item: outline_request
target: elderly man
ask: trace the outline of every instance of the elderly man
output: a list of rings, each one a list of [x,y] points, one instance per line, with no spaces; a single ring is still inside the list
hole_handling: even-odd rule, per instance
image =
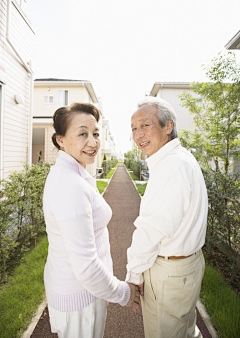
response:
[[[182,146],[177,138],[176,121],[176,116],[172,107],[164,100],[147,96],[138,106],[138,110],[132,115],[132,131],[134,141],[144,154],[150,156],[147,160],[150,176],[145,193],[141,202],[140,213],[134,223],[137,228],[134,232],[131,246],[128,250],[127,281],[138,285],[142,295],[142,308],[145,334],[145,338],[183,338],[202,337],[196,326],[196,303],[199,296],[205,265],[204,259],[201,249],[205,241],[208,205],[206,186],[201,170],[194,156]]]

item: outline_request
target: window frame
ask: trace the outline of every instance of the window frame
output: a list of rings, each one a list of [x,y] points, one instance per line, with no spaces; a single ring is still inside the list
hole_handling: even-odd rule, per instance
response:
[[[65,107],[69,105],[69,90],[67,89],[59,89],[58,92],[58,106],[61,107]],[[64,93],[63,98],[65,103],[63,104],[61,104],[62,97],[61,99],[60,97],[62,91]],[[67,94],[67,104],[66,101],[66,92]]]
[[[43,104],[54,104],[54,96],[52,95],[44,95],[43,98]],[[50,98],[51,96],[53,101],[51,102],[50,103]],[[48,99],[46,103],[45,101],[45,97],[46,98]]]

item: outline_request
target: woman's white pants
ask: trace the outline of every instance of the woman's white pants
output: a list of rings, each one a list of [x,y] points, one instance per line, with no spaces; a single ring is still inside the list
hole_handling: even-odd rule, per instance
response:
[[[52,333],[57,333],[59,338],[102,338],[104,334],[104,331],[107,313],[108,302],[101,299],[97,299],[96,301],[90,304],[84,308],[78,311],[68,312],[62,312],[55,309],[48,305],[50,321],[51,329]]]

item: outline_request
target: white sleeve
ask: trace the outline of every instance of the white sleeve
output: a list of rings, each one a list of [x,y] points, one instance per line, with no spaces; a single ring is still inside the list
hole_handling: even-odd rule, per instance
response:
[[[177,175],[175,177],[164,182],[154,190],[146,191],[147,194],[145,200],[142,204],[140,210],[140,214],[134,222],[136,229],[133,234],[131,247],[127,251],[128,260],[126,281],[139,285],[143,282],[143,278],[142,273],[152,267],[158,255],[161,241],[164,237],[171,238],[174,234],[179,226],[189,205],[189,194],[181,177]]]
[[[80,284],[90,293],[98,298],[104,299],[110,302],[117,303],[121,305],[126,305],[130,298],[130,287],[124,282],[119,280],[115,277],[108,270],[99,258],[97,252],[93,227],[91,196],[90,188],[83,185],[80,189],[70,189],[70,187],[62,190],[57,198],[54,209],[54,215],[57,221],[62,237],[64,245],[69,255],[73,271]],[[62,195],[64,191],[64,196]]]

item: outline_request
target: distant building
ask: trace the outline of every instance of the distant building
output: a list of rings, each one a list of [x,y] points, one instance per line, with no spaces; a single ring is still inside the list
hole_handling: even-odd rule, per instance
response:
[[[188,130],[194,127],[193,117],[191,116],[189,111],[187,107],[182,107],[180,97],[179,99],[179,94],[183,92],[189,92],[192,96],[196,95],[190,88],[190,82],[156,82],[153,86],[150,92],[150,96],[158,97],[163,99],[170,103],[174,109],[177,116],[177,130],[183,129],[184,130]]]
[[[0,179],[6,179],[10,171],[23,169],[23,162],[27,161],[30,165],[32,161],[32,110],[33,88],[33,73],[31,67],[31,61],[33,57],[33,48],[34,32],[32,26],[21,7],[21,1],[11,0],[2,0],[0,3],[0,95]]]
[[[110,131],[109,120],[105,119],[103,119],[102,122],[102,162],[105,154],[106,158],[106,160],[110,160],[117,157],[115,150],[114,136],[112,135]]]
[[[41,157],[45,162],[54,162],[58,155],[58,151],[52,143],[52,136],[54,132],[52,125],[52,120],[53,114],[58,107],[67,106],[75,102],[82,102],[91,103],[97,106],[101,110],[101,106],[92,85],[90,81],[49,78],[44,79],[36,79],[34,82],[34,102],[33,125],[33,163],[37,163]],[[100,148],[95,163],[87,166],[88,172],[94,177],[96,176],[98,167],[101,167],[101,150]],[[102,118],[99,123],[101,128]]]

